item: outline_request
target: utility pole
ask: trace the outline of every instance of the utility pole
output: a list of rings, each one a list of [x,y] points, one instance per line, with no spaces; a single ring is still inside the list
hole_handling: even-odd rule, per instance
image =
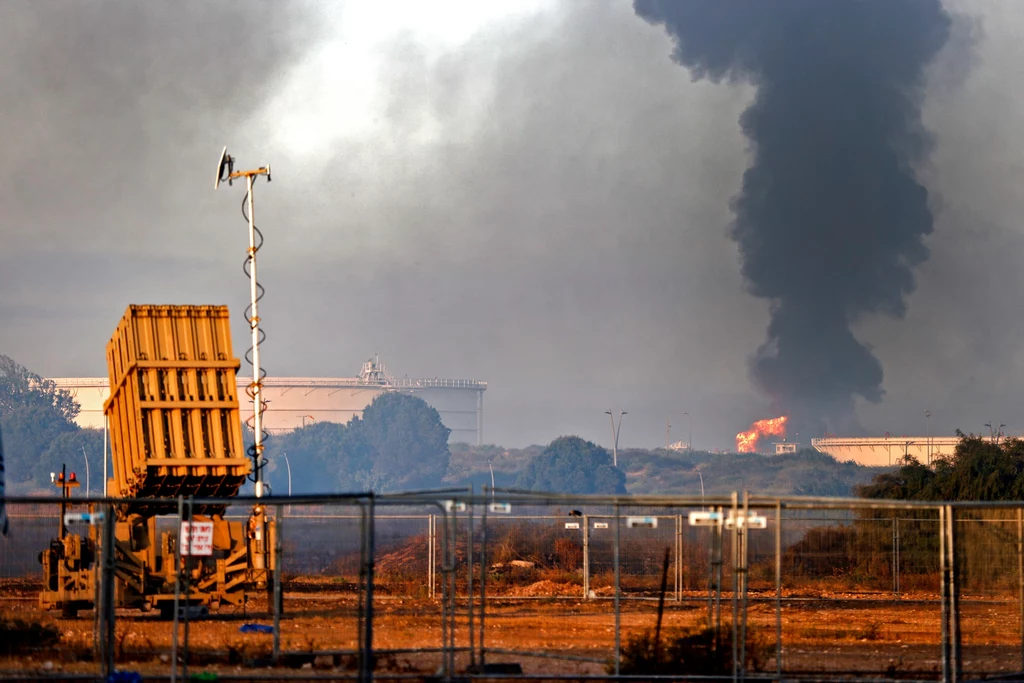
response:
[[[671,426],[670,423],[669,418],[666,418],[666,437],[665,448],[667,452],[670,447],[670,430]]]

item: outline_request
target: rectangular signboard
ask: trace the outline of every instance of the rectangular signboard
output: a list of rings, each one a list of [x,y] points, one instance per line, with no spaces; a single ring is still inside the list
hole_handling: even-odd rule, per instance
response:
[[[580,523],[578,522],[566,522],[565,524],[565,528],[568,529],[579,529],[580,527]]]
[[[88,513],[90,512],[74,513],[69,512],[65,513],[64,520],[65,525],[70,525],[76,523],[82,523],[92,525],[96,525],[104,520],[104,512]]]
[[[511,512],[512,507],[510,503],[504,502],[492,502],[489,506],[489,511],[496,513],[500,513],[507,514]]]
[[[629,528],[657,528],[658,524],[657,518],[653,517],[626,517],[626,523]]]
[[[721,523],[721,516],[718,512],[708,511],[693,511],[689,513],[689,524],[693,526],[713,526]]]
[[[738,519],[740,528],[763,529],[767,528],[767,521],[765,517],[756,515],[750,515],[745,518],[741,516],[736,519]],[[734,524],[733,518],[731,516],[724,521],[727,528],[732,528]]]
[[[180,535],[181,556],[211,556],[213,549],[213,522],[194,522],[182,521]]]
[[[595,522],[593,526],[594,529],[608,529],[610,525],[606,522]]]

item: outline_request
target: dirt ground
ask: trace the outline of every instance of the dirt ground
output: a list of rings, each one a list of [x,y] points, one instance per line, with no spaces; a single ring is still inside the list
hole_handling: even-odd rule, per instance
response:
[[[897,601],[892,594],[786,591],[781,609],[782,667],[787,673],[846,672],[889,677],[937,677],[941,671],[939,595],[903,593]],[[596,590],[594,599],[584,600],[579,585],[546,580],[508,590],[505,597],[488,598],[483,634],[488,662],[519,662],[528,674],[602,674],[615,649],[615,614],[609,589]],[[287,583],[280,635],[284,665],[310,674],[353,671],[358,637],[358,594],[355,585],[334,579],[296,578]],[[12,675],[93,672],[93,612],[83,611],[77,620],[62,619],[58,612],[41,612],[36,597],[39,585],[29,580],[0,580],[0,621],[53,626],[60,640],[53,644],[0,640],[0,671]],[[380,671],[432,674],[441,666],[441,647],[450,622],[444,624],[439,600],[396,596],[383,584],[374,603],[373,636]],[[241,632],[243,624],[272,624],[264,602],[256,601],[243,610],[224,611],[188,625],[189,672],[207,671],[227,678],[266,670],[273,635]],[[965,673],[974,677],[1022,670],[1021,610],[1016,600],[963,600],[960,618]],[[173,626],[154,615],[118,611],[116,649],[120,668],[152,675],[168,675]],[[749,633],[759,644],[760,670],[776,670],[776,606],[774,592],[752,592],[748,598]],[[696,626],[708,613],[707,595],[695,592],[665,603],[662,631],[668,637],[676,629]],[[656,626],[657,599],[621,600],[621,641]],[[456,646],[480,648],[480,611],[474,612],[472,639],[466,600],[461,599],[454,617]],[[721,604],[722,621],[731,622],[734,605],[727,593]],[[470,663],[468,654],[460,652],[455,665],[462,670]],[[179,625],[179,656],[184,654],[185,626]]]

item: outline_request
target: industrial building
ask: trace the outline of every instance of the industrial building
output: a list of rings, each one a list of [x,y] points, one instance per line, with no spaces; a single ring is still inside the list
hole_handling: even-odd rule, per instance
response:
[[[483,444],[483,395],[488,383],[475,380],[435,378],[395,378],[376,357],[364,363],[357,377],[269,377],[264,380],[263,395],[267,405],[263,418],[268,433],[287,432],[315,421],[344,423],[362,412],[379,394],[395,391],[416,395],[437,410],[445,426],[451,429],[450,441]],[[103,405],[109,395],[109,382],[107,378],[51,378],[58,388],[69,391],[82,407],[76,421],[82,427],[103,428]],[[250,380],[238,374],[238,394],[245,415],[245,402],[249,400],[244,391]]]
[[[901,458],[910,455],[923,464],[929,464],[937,458],[953,454],[961,438],[954,436],[885,436],[883,437],[833,437],[812,439],[811,444],[817,451],[834,456],[838,461],[852,461],[860,465],[873,466],[895,466]],[[982,437],[987,440],[1007,437]]]

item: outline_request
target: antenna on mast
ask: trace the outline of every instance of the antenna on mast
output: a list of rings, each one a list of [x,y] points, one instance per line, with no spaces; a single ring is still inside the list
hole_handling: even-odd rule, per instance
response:
[[[260,318],[258,312],[258,304],[265,290],[258,284],[256,254],[264,242],[262,234],[255,225],[253,187],[255,178],[264,174],[270,183],[271,177],[269,165],[250,170],[234,171],[234,158],[228,154],[226,145],[222,151],[218,164],[214,190],[219,188],[220,183],[225,180],[231,185],[234,179],[246,179],[247,192],[242,203],[242,213],[249,225],[249,246],[243,268],[250,280],[251,302],[244,315],[250,327],[252,338],[252,346],[246,354],[246,359],[253,367],[253,378],[246,391],[253,403],[253,416],[249,422],[254,432],[254,443],[248,453],[253,462],[253,479],[257,497],[263,497],[265,485],[262,478],[264,441],[267,435],[263,427],[263,414],[266,408],[266,402],[263,398],[263,380],[266,374],[260,363],[259,345],[266,338],[260,327]]]

